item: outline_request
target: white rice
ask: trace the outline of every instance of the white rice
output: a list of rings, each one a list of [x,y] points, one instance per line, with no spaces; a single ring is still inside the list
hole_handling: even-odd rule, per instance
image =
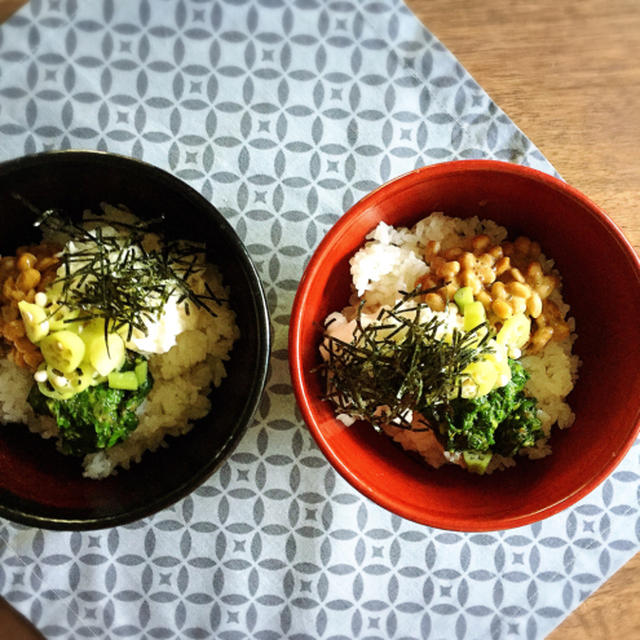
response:
[[[153,388],[138,411],[140,421],[137,427],[126,440],[108,449],[86,456],[83,462],[86,477],[98,478],[107,476],[118,466],[128,469],[131,463],[139,462],[145,450],[152,451],[165,444],[165,437],[183,435],[191,429],[194,421],[206,416],[211,411],[211,404],[207,396],[212,387],[218,387],[226,375],[224,362],[228,360],[234,342],[239,336],[234,313],[227,305],[211,305],[218,316],[214,317],[202,309],[190,309],[195,321],[192,328],[177,335],[177,342],[168,352],[150,356],[149,368],[154,380]],[[207,279],[212,290],[221,298],[227,298],[228,292],[223,288],[219,272],[212,270]]]
[[[373,312],[380,306],[391,306],[401,299],[402,293],[412,291],[422,276],[429,272],[423,258],[427,243],[431,241],[440,241],[442,251],[452,247],[460,246],[461,242],[480,234],[487,234],[494,245],[504,242],[508,231],[491,220],[482,220],[476,217],[465,219],[449,217],[440,212],[434,212],[411,228],[397,228],[381,223],[367,236],[365,244],[350,260],[352,278],[356,296],[351,301],[351,305],[342,311],[346,321],[356,315],[357,299],[366,298],[365,311]],[[569,308],[561,299],[561,286],[555,289],[550,299],[558,306],[563,319],[567,319],[572,331],[570,337],[561,342],[549,342],[540,353],[523,356],[520,361],[530,375],[524,392],[538,399],[539,413],[545,437],[537,442],[535,447],[521,449],[519,453],[533,459],[548,456],[551,450],[548,440],[553,424],[562,429],[572,426],[575,417],[566,399],[577,379],[580,358],[572,354],[572,346],[576,338],[574,320],[568,316]],[[440,451],[439,455],[434,452],[433,434],[388,426],[384,430],[406,450],[417,452],[434,467],[446,462],[458,463],[460,455]],[[513,465],[513,459],[494,455],[487,472]],[[545,273],[552,273],[559,276],[552,260],[539,256]]]
[[[208,305],[216,313],[215,317],[192,304],[185,329],[175,337],[175,344],[167,352],[151,355],[149,359],[149,368],[154,380],[153,388],[138,410],[139,424],[126,440],[106,450],[86,455],[83,460],[84,476],[95,479],[106,477],[120,467],[126,469],[133,463],[140,461],[144,453],[166,445],[165,436],[178,436],[186,433],[193,427],[193,422],[207,415],[212,407],[207,396],[212,387],[218,387],[226,375],[225,364],[229,357],[234,342],[239,336],[235,315],[226,301],[219,305],[208,300]],[[0,422],[5,423],[25,423],[29,429],[45,438],[56,437],[58,430],[54,418],[36,415],[26,400],[33,383],[33,374],[28,370],[19,367],[6,358],[0,358]],[[229,291],[223,285],[220,273],[215,267],[207,266],[206,274],[191,276],[190,283],[196,292],[203,293],[205,280],[219,300],[229,300]]]

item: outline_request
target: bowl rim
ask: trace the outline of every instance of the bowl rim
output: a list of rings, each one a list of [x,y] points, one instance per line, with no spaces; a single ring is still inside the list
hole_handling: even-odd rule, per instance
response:
[[[257,358],[259,365],[253,373],[252,383],[247,393],[247,401],[237,422],[240,426],[231,433],[216,456],[189,478],[168,492],[139,506],[132,507],[117,514],[85,517],[38,515],[19,508],[12,508],[0,503],[0,516],[20,525],[34,526],[54,530],[74,531],[103,529],[128,524],[152,515],[171,506],[194,491],[219,469],[233,452],[246,433],[259,406],[267,380],[271,349],[271,325],[269,311],[263,284],[256,267],[244,243],[218,208],[190,185],[168,171],[143,160],[122,154],[90,149],[64,149],[45,151],[26,155],[0,162],[0,176],[37,165],[45,166],[50,162],[61,163],[85,161],[95,164],[116,164],[123,167],[138,166],[155,180],[166,184],[195,206],[201,208],[214,218],[222,233],[235,245],[238,256],[243,263],[254,299],[254,303],[257,321],[258,347]]]
[[[575,200],[599,220],[615,238],[640,280],[640,258],[620,229],[602,209],[577,189],[559,178],[530,167],[497,160],[474,159],[449,161],[420,167],[389,180],[370,192],[350,207],[328,231],[314,252],[303,274],[293,302],[289,333],[289,363],[294,394],[304,420],[319,448],[342,477],[363,495],[387,510],[417,523],[446,530],[466,532],[492,531],[513,528],[534,523],[556,514],[574,504],[596,488],[612,473],[628,452],[640,432],[640,404],[636,413],[633,434],[616,456],[612,456],[595,476],[563,498],[543,508],[523,514],[470,520],[453,515],[431,515],[404,503],[392,503],[377,492],[375,488],[353,473],[348,464],[335,454],[316,419],[306,387],[302,363],[301,333],[306,302],[315,280],[323,268],[323,261],[336,239],[354,218],[358,216],[381,191],[387,191],[391,197],[423,179],[424,174],[433,176],[480,172],[505,173],[537,182]]]

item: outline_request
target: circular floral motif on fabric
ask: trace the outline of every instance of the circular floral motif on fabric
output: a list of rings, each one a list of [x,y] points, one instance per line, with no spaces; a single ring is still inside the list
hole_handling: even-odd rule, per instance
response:
[[[435,37],[426,31],[399,0],[130,0],[34,0],[0,28],[0,160],[57,147],[101,149],[136,156],[173,172],[214,202],[234,226],[256,261],[265,285],[275,331],[271,374],[256,420],[230,461],[197,491],[173,507],[129,526],[88,533],[45,532],[0,521],[0,593],[38,626],[48,638],[384,638],[538,638],[544,636],[638,549],[637,447],[608,481],[576,506],[541,523],[511,531],[474,534],[443,532],[399,519],[359,495],[332,470],[311,439],[294,405],[287,364],[288,315],[302,269],[325,232],[351,204],[390,178],[425,164],[460,158],[493,158],[526,164],[553,173],[553,168]]]

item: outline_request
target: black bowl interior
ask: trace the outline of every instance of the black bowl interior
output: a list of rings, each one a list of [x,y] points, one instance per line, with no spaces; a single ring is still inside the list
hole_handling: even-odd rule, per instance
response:
[[[144,455],[141,462],[104,480],[83,479],[79,460],[57,453],[54,443],[29,432],[24,425],[0,425],[0,515],[25,524],[58,529],[93,529],[123,524],[150,514],[185,496],[213,473],[233,450],[247,428],[258,405],[266,378],[270,345],[268,312],[260,279],[243,244],[221,214],[191,187],[160,169],[130,158],[95,152],[69,151],[33,155],[0,165],[0,217],[3,227],[0,243],[1,255],[14,254],[17,246],[41,239],[33,226],[33,216],[16,194],[41,210],[56,208],[76,217],[86,208],[98,209],[99,203],[124,204],[140,218],[149,219],[164,214],[163,230],[166,238],[182,238],[206,242],[208,259],[220,268],[225,284],[231,288],[230,303],[235,312],[241,336],[235,344],[227,367],[228,377],[210,394],[213,410],[185,436],[169,439],[169,447]]]

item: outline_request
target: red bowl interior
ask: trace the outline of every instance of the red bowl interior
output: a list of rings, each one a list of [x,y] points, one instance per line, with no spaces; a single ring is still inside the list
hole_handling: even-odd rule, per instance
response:
[[[584,196],[561,181],[540,172],[512,164],[490,161],[460,161],[421,168],[386,184],[353,206],[326,235],[305,271],[294,302],[289,333],[290,364],[295,395],[309,429],[330,462],[359,491],[387,509],[413,521],[445,529],[469,531],[493,530],[528,524],[559,512],[592,490],[616,467],[635,439],[640,419],[640,265],[637,255],[608,217]],[[553,455],[537,461],[519,460],[516,467],[484,477],[473,476],[454,466],[434,470],[404,454],[391,441],[360,422],[348,428],[335,420],[330,406],[320,400],[322,391],[319,376],[311,372],[317,362],[322,323],[327,314],[346,305],[350,290],[349,259],[380,220],[392,225],[411,225],[434,210],[455,216],[489,218],[507,227],[513,237],[521,233],[539,241],[548,257],[553,257],[564,279],[564,297],[577,321],[578,338],[574,348],[582,360],[579,379],[569,399],[576,416],[575,425],[566,431],[554,430],[551,441]]]

